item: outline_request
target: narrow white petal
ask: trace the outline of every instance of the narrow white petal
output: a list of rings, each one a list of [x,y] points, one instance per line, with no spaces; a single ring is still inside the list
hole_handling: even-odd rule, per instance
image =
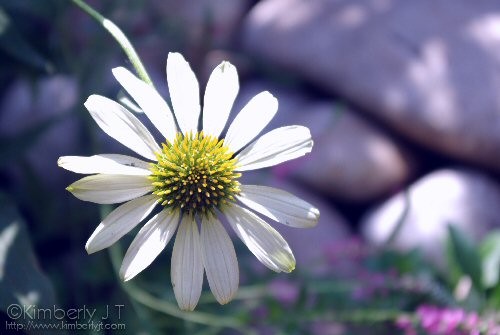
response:
[[[214,69],[208,81],[204,97],[203,116],[203,129],[204,133],[217,137],[220,135],[227,121],[229,114],[239,90],[238,74],[236,69],[230,62],[224,61]]]
[[[153,190],[153,186],[147,176],[97,174],[85,177],[68,186],[67,190],[71,192],[77,198],[84,201],[88,201],[100,204],[111,204],[124,202],[133,199],[137,198]]]
[[[275,129],[263,135],[239,153],[237,157],[239,166],[237,170],[240,171],[252,170],[271,166],[300,157],[312,151],[313,143],[309,129],[302,126],[288,126]]]
[[[173,235],[178,225],[179,219],[179,211],[172,212],[168,209],[164,209],[145,224],[138,233],[128,249],[123,260],[120,270],[120,277],[125,281],[130,280],[152,263],[157,256],[161,253],[168,243]]]
[[[141,160],[130,156],[115,154],[102,154],[88,157],[78,156],[64,156],[59,158],[57,164],[64,169],[77,173],[86,174],[92,174],[96,173],[109,174],[136,175],[146,176],[151,174],[150,168],[150,163]]]
[[[265,91],[252,98],[236,117],[229,128],[226,136],[224,142],[234,153],[247,144],[259,134],[275,115],[278,109],[278,100],[269,92]]]
[[[189,216],[184,216],[181,221],[175,240],[173,249],[171,265],[171,278],[173,286],[174,294],[179,306],[183,310],[194,310],[197,304],[202,291],[203,275],[204,270],[203,268],[200,244],[200,237],[197,225],[193,218]]]
[[[89,254],[102,250],[112,245],[131,230],[149,215],[158,201],[158,197],[155,195],[146,195],[123,204],[111,212],[99,225],[88,240],[85,247]]]
[[[171,142],[173,142],[177,131],[171,110],[165,101],[153,87],[138,78],[128,70],[122,67],[112,69],[113,74],[117,80],[122,86],[132,97],[164,137]]]
[[[239,280],[239,274],[237,258],[232,241],[224,228],[217,218],[213,217],[207,219],[203,219],[201,227],[201,247],[204,265],[206,272],[209,285],[215,297],[220,304],[225,304],[231,301],[238,288]]]
[[[256,215],[248,210],[234,204],[223,211],[235,232],[246,245],[253,254],[257,257],[259,261],[272,270],[278,272],[291,272],[295,267],[295,259],[291,250],[288,244],[279,233],[268,224]]]
[[[283,224],[293,227],[300,228],[307,228],[314,227],[317,223],[319,219],[319,210],[303,200],[285,191],[270,187],[255,185],[240,185],[241,193],[237,197],[241,202],[253,210]]]
[[[184,134],[191,131],[196,132],[198,128],[198,121],[200,112],[199,89],[199,85],[195,75],[187,61],[178,53],[169,53],[167,60],[167,77],[170,96],[175,115],[177,119],[179,126]]]
[[[89,110],[90,114],[102,130],[121,143],[142,156],[151,160],[156,160],[154,153],[160,151],[160,149],[153,137],[139,120],[121,105],[114,101],[102,96],[96,95],[91,95],[85,103],[85,107]]]

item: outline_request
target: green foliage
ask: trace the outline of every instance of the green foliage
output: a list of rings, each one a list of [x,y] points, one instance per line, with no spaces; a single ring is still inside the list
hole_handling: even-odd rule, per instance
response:
[[[0,193],[0,310],[4,311],[7,315],[14,317],[20,323],[25,323],[29,321],[29,317],[25,317],[17,306],[28,306],[35,305],[39,308],[53,308],[56,302],[53,288],[49,280],[40,268],[31,244],[26,226],[15,206],[8,198],[5,194]]]
[[[500,231],[496,231],[489,234],[481,243],[479,248],[479,252],[481,256],[482,262],[482,283],[485,288],[493,288],[499,284],[500,274]]]
[[[482,288],[482,278],[481,259],[477,249],[469,238],[453,225],[448,225],[449,240],[450,246],[449,250],[452,261],[457,264],[462,275],[466,275],[470,277],[476,289],[481,290]]]

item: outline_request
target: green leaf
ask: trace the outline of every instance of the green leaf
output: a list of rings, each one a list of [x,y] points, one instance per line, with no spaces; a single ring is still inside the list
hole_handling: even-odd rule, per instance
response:
[[[500,285],[499,285],[495,287],[490,294],[488,300],[489,307],[494,310],[500,310]]]
[[[485,288],[491,288],[498,285],[500,277],[500,231],[496,231],[488,235],[482,242],[479,248],[479,252],[481,256],[482,262],[482,283]]]
[[[28,306],[37,306],[37,308],[54,308],[55,302],[54,290],[48,278],[41,271],[30,243],[26,226],[15,207],[6,196],[0,193],[0,310],[4,311],[7,315],[19,323],[25,323],[30,321],[29,314],[33,309]]]
[[[450,255],[452,259],[458,266],[462,273],[470,277],[476,289],[482,290],[482,278],[481,259],[478,251],[470,239],[459,230],[456,226],[450,224],[448,225],[450,248]]]
[[[12,20],[4,9],[4,8],[0,6],[0,49],[15,59],[16,59],[34,67],[48,72],[52,71],[53,67],[38,51],[34,49],[14,25]]]

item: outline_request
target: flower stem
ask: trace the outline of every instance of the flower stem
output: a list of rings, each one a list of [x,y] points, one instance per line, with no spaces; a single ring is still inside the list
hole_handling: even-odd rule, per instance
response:
[[[152,81],[149,76],[139,56],[131,43],[120,28],[110,20],[106,18],[82,0],[70,0],[75,4],[92,17],[102,25],[115,39],[120,45],[131,62],[137,73],[142,80],[151,85],[153,85]]]

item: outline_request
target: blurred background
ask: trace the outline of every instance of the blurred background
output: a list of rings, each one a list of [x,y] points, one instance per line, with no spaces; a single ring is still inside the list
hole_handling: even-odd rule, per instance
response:
[[[134,234],[126,235],[110,252],[104,251],[88,256],[83,245],[109,208],[77,200],[64,188],[80,177],[56,166],[58,156],[129,152],[99,129],[82,104],[93,93],[116,98],[120,89],[110,73],[115,66],[133,68],[119,46],[99,24],[68,0],[0,0],[0,333],[39,334],[40,330],[26,329],[15,332],[7,326],[13,321],[26,327],[30,318],[12,316],[11,304],[67,309],[89,308],[97,310],[93,320],[111,329],[80,330],[82,334],[465,334],[500,334],[500,106],[500,3],[496,0],[473,1],[463,0],[231,0],[129,0],[89,1],[97,10],[117,24],[132,41],[161,94],[168,100],[165,66],[168,52],[180,51],[191,64],[203,89],[214,66],[227,59],[238,67],[241,88],[232,116],[255,94],[267,89],[279,99],[280,108],[268,129],[296,123],[310,127],[315,144],[311,155],[268,169],[245,174],[247,183],[262,183],[290,191],[318,207],[322,214],[317,228],[302,230],[274,225],[287,239],[298,261],[293,274],[275,274],[260,265],[238,239],[234,239],[240,265],[241,286],[236,299],[227,306],[219,306],[206,287],[195,313],[183,313],[177,309],[170,281],[171,243],[151,266],[128,284],[121,283],[115,272]],[[65,322],[90,322],[84,316]],[[38,318],[37,323],[55,322]]]

